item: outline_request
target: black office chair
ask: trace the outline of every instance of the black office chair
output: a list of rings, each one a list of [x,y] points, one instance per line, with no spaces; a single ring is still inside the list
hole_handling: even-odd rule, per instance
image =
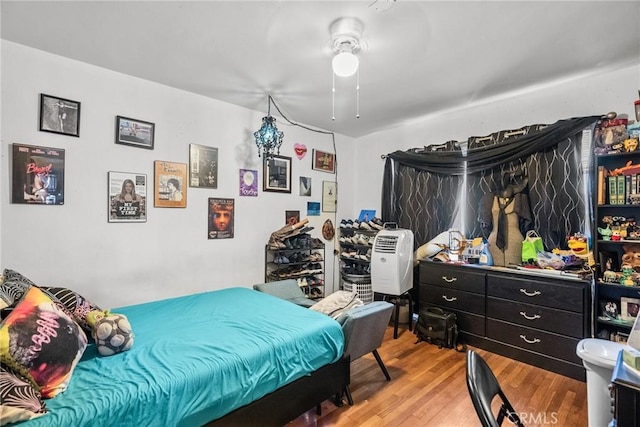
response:
[[[466,358],[466,376],[469,393],[475,409],[483,427],[497,427],[501,426],[505,416],[515,425],[521,427],[525,427],[503,392],[495,376],[489,367],[479,354],[472,350],[468,350]],[[496,395],[500,396],[502,403],[496,419],[491,408],[491,403]]]

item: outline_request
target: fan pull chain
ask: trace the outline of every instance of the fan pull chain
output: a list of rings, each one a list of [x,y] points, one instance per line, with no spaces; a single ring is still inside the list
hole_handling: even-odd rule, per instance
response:
[[[360,116],[359,110],[360,106],[359,97],[360,88],[360,84],[359,71],[360,67],[358,67],[357,73],[356,92],[356,118],[359,118]]]
[[[332,70],[332,121],[335,121],[335,74]]]

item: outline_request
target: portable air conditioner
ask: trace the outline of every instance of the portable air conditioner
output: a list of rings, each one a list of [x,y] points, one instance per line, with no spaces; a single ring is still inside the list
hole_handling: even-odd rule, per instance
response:
[[[413,287],[413,253],[414,237],[411,230],[401,229],[385,229],[378,232],[374,240],[371,258],[371,282],[373,291],[382,294],[399,296],[402,295]]]

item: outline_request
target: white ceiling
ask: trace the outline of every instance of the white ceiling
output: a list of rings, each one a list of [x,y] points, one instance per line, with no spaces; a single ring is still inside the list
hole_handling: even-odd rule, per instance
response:
[[[263,112],[267,110],[267,94],[271,94],[284,115],[293,121],[355,137],[400,125],[418,117],[483,102],[582,75],[616,69],[640,63],[640,1],[410,1],[406,0],[318,1],[1,1],[1,38],[49,52]],[[367,46],[360,55],[360,119],[356,119],[355,77],[336,80],[335,118],[332,122],[332,81],[329,24],[338,17],[358,17],[364,24],[363,39]],[[280,116],[273,107],[272,115]]]

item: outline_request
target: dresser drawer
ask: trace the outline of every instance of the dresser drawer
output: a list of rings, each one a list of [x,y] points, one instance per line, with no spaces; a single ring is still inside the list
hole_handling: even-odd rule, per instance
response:
[[[487,295],[490,297],[495,297],[570,311],[582,313],[584,308],[585,288],[583,283],[578,282],[574,284],[568,283],[555,283],[536,278],[534,279],[528,278],[512,277],[493,275],[487,275]]]
[[[488,338],[515,346],[523,349],[579,364],[583,363],[576,354],[576,349],[577,345],[580,340],[514,324],[488,318],[486,326]]]
[[[446,309],[457,310],[478,314],[484,316],[485,312],[485,299],[484,295],[480,295],[455,289],[450,289],[438,286],[433,286],[422,284],[420,288],[420,300],[427,305],[435,305],[440,306]]]
[[[420,283],[445,287],[453,289],[457,289],[481,294],[485,294],[485,281],[486,273],[482,271],[474,271],[472,267],[455,267],[433,263],[421,263],[420,268]]]
[[[487,300],[487,317],[497,319],[559,334],[571,336],[577,338],[584,338],[584,321],[582,313],[571,312],[535,305],[489,297]]]

